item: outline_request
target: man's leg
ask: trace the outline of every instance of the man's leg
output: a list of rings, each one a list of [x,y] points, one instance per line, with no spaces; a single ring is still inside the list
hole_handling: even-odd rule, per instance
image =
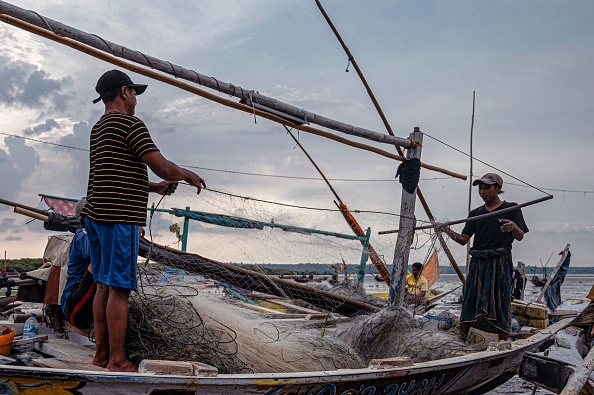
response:
[[[108,330],[107,319],[106,313],[109,294],[109,288],[107,285],[100,283],[96,283],[96,292],[93,303],[93,310],[94,326],[96,345],[96,352],[92,364],[98,366],[103,367],[107,367],[110,356],[110,350]]]
[[[499,341],[507,341],[509,337],[509,333],[507,333],[501,330],[498,330],[498,337]]]
[[[111,371],[121,371],[138,372],[138,366],[127,359],[125,351],[125,341],[128,322],[128,303],[130,291],[131,290],[113,287],[109,286],[109,297],[107,305],[107,325],[109,329],[109,336],[110,354],[109,363],[106,367]]]
[[[466,341],[467,339],[470,328],[470,324],[468,323],[460,323],[459,325],[459,329],[461,333],[460,337],[461,339],[462,340]]]

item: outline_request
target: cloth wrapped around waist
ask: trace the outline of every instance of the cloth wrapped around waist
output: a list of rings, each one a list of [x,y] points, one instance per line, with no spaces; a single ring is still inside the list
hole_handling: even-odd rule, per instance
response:
[[[470,253],[472,257],[464,291],[464,297],[460,322],[467,323],[475,323],[479,318],[483,318],[496,329],[509,333],[511,325],[511,298],[513,266],[511,252],[511,248],[506,247],[489,250],[471,250]]]

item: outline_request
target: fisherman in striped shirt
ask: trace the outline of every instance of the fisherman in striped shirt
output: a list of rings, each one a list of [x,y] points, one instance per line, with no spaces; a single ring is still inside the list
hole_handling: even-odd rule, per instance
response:
[[[145,124],[134,115],[137,102],[136,96],[142,94],[148,85],[134,84],[128,75],[118,70],[111,70],[101,76],[95,89],[100,96],[93,103],[103,100],[105,112],[92,129],[90,139],[90,167],[87,194],[87,203],[83,212],[86,217],[86,226],[89,242],[93,277],[97,287],[93,307],[93,313],[96,342],[96,351],[93,364],[114,371],[137,371],[138,367],[128,359],[125,353],[125,338],[128,321],[128,301],[130,290],[137,290],[136,267],[138,248],[139,226],[146,226],[146,210],[149,192],[156,192],[162,195],[168,195],[175,192],[179,181],[184,181],[200,190],[206,185],[203,179],[192,171],[180,167],[163,156],[154,143]],[[157,183],[148,181],[147,166],[164,181]]]

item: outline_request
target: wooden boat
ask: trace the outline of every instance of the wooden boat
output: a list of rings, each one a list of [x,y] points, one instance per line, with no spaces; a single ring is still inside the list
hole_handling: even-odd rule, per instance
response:
[[[182,376],[182,363],[167,362],[170,374],[158,375],[150,372],[142,373],[122,373],[106,371],[81,362],[68,364],[56,358],[55,366],[62,364],[62,368],[25,367],[0,365],[0,387],[3,393],[34,393],[73,394],[175,394],[260,394],[264,395],[315,394],[395,394],[399,393],[440,394],[483,394],[498,386],[516,374],[525,353],[538,351],[545,342],[568,324],[569,320],[564,320],[538,332],[529,338],[506,344],[508,348],[501,347],[462,356],[421,363],[412,363],[411,359],[381,360],[372,361],[369,368],[343,370],[289,373],[247,374],[219,375],[212,377],[194,376],[191,363],[186,363],[190,369]],[[42,351],[50,347],[45,342],[35,346]]]
[[[290,394],[394,394],[398,393],[439,394],[481,394],[493,389],[517,373],[524,353],[538,350],[555,332],[566,325],[567,321],[560,322],[525,339],[510,343],[498,344],[490,350],[444,359],[419,363],[401,358],[371,361],[369,368],[289,373],[229,374],[215,375],[212,370],[190,362],[166,362],[153,365],[163,367],[158,375],[156,369],[133,373],[109,372],[78,361],[74,363],[54,358],[53,366],[40,367],[0,366],[1,386],[5,393],[41,393],[126,394]],[[412,236],[415,193],[403,192],[401,215],[401,228],[408,230],[398,234],[397,248],[399,253],[409,248]],[[375,140],[404,147],[408,150],[411,158],[420,159],[422,135],[417,127],[409,139],[401,139],[358,128],[355,132]],[[288,121],[281,114],[280,118],[256,107],[250,96],[250,105],[238,106],[235,102],[227,104],[245,111],[295,127],[294,120]],[[400,255],[394,273],[405,274],[408,256]],[[2,11],[13,16],[24,12],[0,0]],[[342,124],[336,124],[340,132],[353,134],[353,126],[343,128]],[[46,342],[35,345],[40,352],[45,352],[52,337]],[[36,31],[54,40],[62,39],[53,33]],[[214,79],[219,92],[224,92],[226,84]],[[334,296],[330,294],[323,300],[328,303],[336,303]],[[199,89],[184,85],[184,89],[198,94]],[[316,131],[309,126],[299,126],[299,130]],[[340,303],[342,309],[361,307]],[[52,357],[42,362],[51,366]],[[21,25],[34,30],[34,25]],[[27,19],[33,22],[39,15]],[[47,26],[49,19],[41,18]],[[151,62],[159,69],[157,60]],[[168,62],[169,67],[175,72],[174,66]],[[265,99],[255,96],[260,103]],[[311,115],[310,120],[321,118]],[[205,85],[209,84],[209,79],[205,77]],[[20,23],[11,18],[11,23]],[[199,83],[201,77],[195,73]]]
[[[544,279],[537,276],[533,276],[531,279],[531,283],[535,286],[539,287],[543,287],[546,283],[547,279],[545,277]]]

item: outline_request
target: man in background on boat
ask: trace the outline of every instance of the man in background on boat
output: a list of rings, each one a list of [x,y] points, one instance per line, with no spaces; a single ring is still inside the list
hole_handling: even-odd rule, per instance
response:
[[[84,217],[80,216],[86,203],[86,197],[83,197],[77,204],[75,208],[75,216],[83,226],[75,231],[70,247],[66,283],[63,291],[60,303],[66,319],[75,327],[81,329],[88,329],[91,325],[93,321],[93,312],[92,307],[95,294],[95,284],[93,280],[92,270],[87,233],[84,228]]]
[[[86,229],[89,240],[93,276],[97,287],[93,305],[96,351],[93,364],[114,371],[137,371],[138,367],[127,359],[125,352],[125,338],[128,322],[128,301],[130,290],[137,290],[136,267],[138,248],[139,226],[146,226],[146,210],[149,192],[156,192],[162,195],[168,195],[176,191],[178,181],[184,181],[200,190],[206,185],[203,179],[193,172],[183,168],[168,160],[160,153],[143,121],[134,116],[137,102],[136,96],[146,91],[147,85],[134,84],[128,75],[118,70],[112,70],[103,74],[98,81],[95,89],[100,96],[93,103],[103,100],[105,112],[92,128],[90,139],[90,166],[87,195],[88,200],[82,214],[86,216]],[[155,183],[148,180],[147,166],[159,177],[166,181]]]
[[[426,304],[428,301],[426,297],[429,288],[428,281],[421,273],[423,266],[420,262],[415,262],[412,266],[412,273],[407,275],[406,280],[406,301],[410,303],[421,304]]]
[[[511,295],[513,264],[511,252],[513,240],[521,241],[528,229],[520,209],[466,223],[460,235],[447,227],[443,230],[451,239],[464,246],[474,234],[473,246],[470,250],[471,260],[464,290],[464,296],[460,321],[460,328],[463,334],[467,335],[471,325],[487,329],[483,325],[495,327],[500,340],[507,340],[511,329]],[[473,186],[478,186],[479,193],[485,204],[469,212],[469,218],[498,211],[518,205],[501,200],[499,196],[502,192],[503,180],[498,174],[488,173],[473,182]]]

